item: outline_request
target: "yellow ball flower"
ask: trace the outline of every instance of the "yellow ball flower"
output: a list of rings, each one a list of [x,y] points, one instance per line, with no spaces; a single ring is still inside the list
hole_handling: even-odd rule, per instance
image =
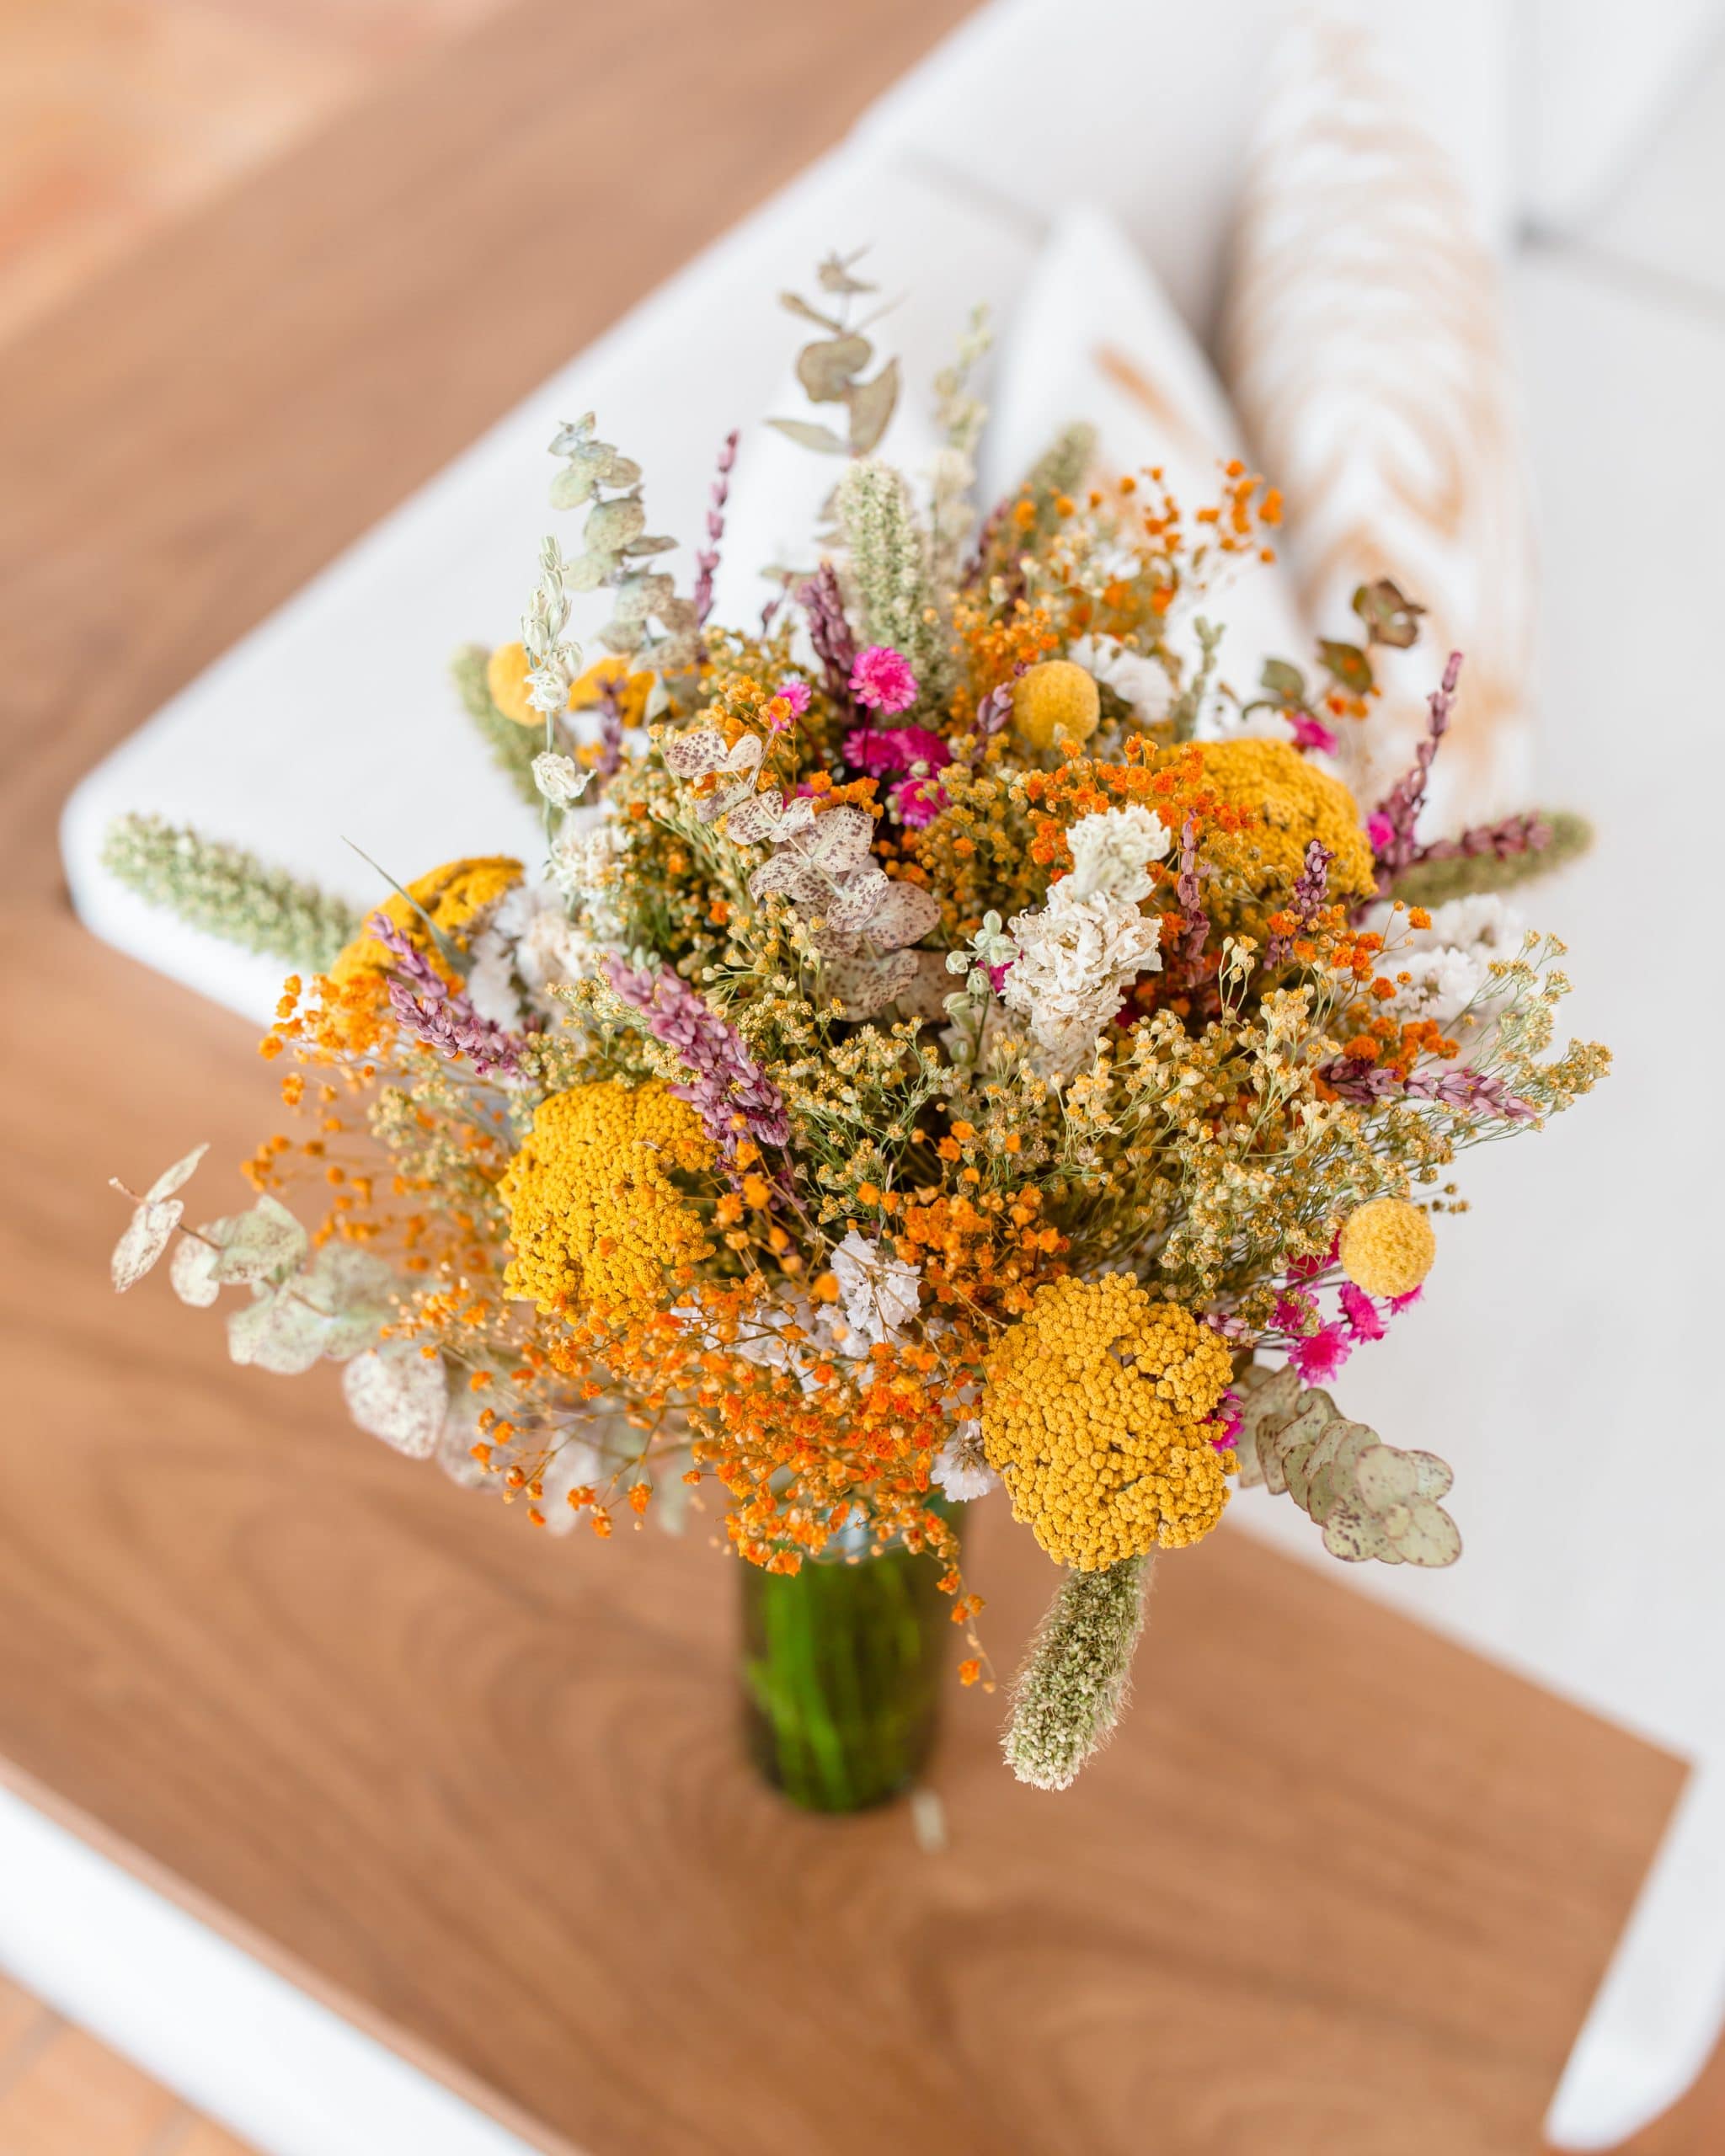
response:
[[[631,671],[628,659],[620,655],[607,655],[589,668],[571,685],[567,707],[571,711],[590,707],[610,689],[617,692],[621,717],[631,728],[644,723],[645,706],[657,677],[652,670]],[[523,645],[518,641],[502,644],[492,653],[487,666],[487,686],[493,703],[502,715],[525,727],[543,728],[543,715],[528,702],[527,678],[531,665]]]
[[[1343,1226],[1339,1241],[1339,1258],[1343,1271],[1352,1282],[1372,1295],[1389,1298],[1409,1294],[1426,1279],[1436,1257],[1436,1239],[1428,1214],[1407,1200],[1387,1197],[1371,1201],[1352,1214]]]
[[[1065,1278],[1039,1289],[1026,1314],[1006,1332],[989,1363],[981,1406],[984,1454],[1007,1484],[1015,1513],[1057,1562],[1091,1571],[1159,1546],[1174,1548],[1197,1540],[1216,1524],[1228,1497],[1226,1474],[1233,1455],[1216,1450],[1210,1417],[1231,1382],[1232,1362],[1224,1342],[1180,1306],[1156,1301],[1128,1273],[1112,1273],[1093,1280]]]
[[[407,886],[407,897],[396,893],[378,910],[401,929],[453,987],[455,980],[425,929],[419,909],[446,934],[460,942],[478,926],[505,894],[520,882],[523,873],[521,862],[508,857],[467,857],[442,865]],[[330,969],[330,978],[340,985],[373,974],[381,985],[391,963],[389,952],[377,938],[364,933],[345,947]]]
[[[524,726],[543,726],[542,716],[527,702],[527,678],[531,664],[522,643],[515,640],[494,648],[487,664],[487,686],[493,703],[502,715]]]
[[[1204,885],[1204,905],[1223,933],[1242,930],[1264,941],[1267,915],[1284,905],[1303,869],[1308,844],[1316,838],[1332,854],[1326,886],[1332,902],[1350,903],[1368,896],[1375,887],[1371,851],[1350,790],[1284,742],[1254,738],[1198,744],[1206,783],[1228,806],[1255,812],[1252,829],[1216,839],[1208,849],[1225,872]]]
[[[1096,680],[1086,669],[1071,661],[1055,659],[1036,664],[1018,677],[1013,686],[1013,728],[1019,739],[1026,746],[1039,752],[1053,747],[1057,738],[1078,746],[1095,732],[1100,718],[1100,695]]]
[[[605,1080],[577,1086],[541,1103],[528,1135],[499,1182],[499,1194],[510,1210],[512,1254],[504,1284],[510,1296],[532,1301],[547,1315],[588,1304],[601,1310],[655,1307],[671,1298],[712,1248],[697,1212],[672,1178],[710,1169],[715,1150],[695,1110],[657,1081],[634,1086]]]

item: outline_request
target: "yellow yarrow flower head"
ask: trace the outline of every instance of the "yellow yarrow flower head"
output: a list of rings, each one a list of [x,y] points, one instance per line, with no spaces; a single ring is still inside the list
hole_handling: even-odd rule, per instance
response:
[[[504,1284],[509,1296],[532,1301],[547,1315],[588,1304],[601,1310],[658,1307],[676,1294],[713,1248],[696,1209],[674,1178],[710,1170],[715,1152],[696,1111],[658,1081],[633,1086],[611,1080],[581,1085],[547,1099],[537,1110],[530,1133],[503,1176],[498,1189],[510,1212],[512,1253]]]
[[[1131,1275],[1121,1272],[1088,1280],[1066,1277],[1041,1287],[1024,1315],[1007,1331],[989,1362],[980,1412],[985,1454],[1007,1484],[1015,1513],[1057,1562],[1092,1571],[1160,1546],[1171,1549],[1198,1540],[1216,1524],[1226,1502],[1232,1454],[1215,1449],[1210,1417],[1231,1382],[1232,1362],[1224,1342],[1179,1305],[1155,1301]]]
[[[1204,905],[1220,933],[1245,931],[1264,940],[1267,915],[1285,903],[1303,869],[1308,844],[1316,838],[1333,855],[1327,873],[1327,894],[1332,902],[1349,903],[1368,897],[1375,887],[1372,852],[1348,788],[1284,741],[1254,738],[1197,744],[1207,785],[1229,806],[1256,812],[1251,829],[1215,840],[1209,848],[1224,873],[1204,884]]]
[[[497,647],[490,655],[486,671],[487,689],[495,707],[504,716],[524,726],[543,726],[543,717],[528,702],[528,676],[532,664],[521,642],[511,641]]]
[[[1426,1279],[1436,1258],[1436,1238],[1428,1214],[1405,1199],[1386,1197],[1371,1201],[1349,1215],[1339,1237],[1339,1261],[1345,1276],[1368,1293],[1379,1297],[1397,1297],[1409,1294]]]
[[[482,925],[500,899],[522,878],[522,864],[510,857],[465,857],[443,865],[406,886],[407,896],[396,893],[379,910],[418,947],[451,986],[458,985],[427,931],[422,913],[444,934],[462,943]],[[344,949],[330,969],[330,978],[339,985],[375,975],[380,989],[391,963],[390,953],[377,937],[363,933]]]
[[[571,685],[567,707],[571,712],[590,707],[609,690],[617,693],[620,715],[625,724],[635,728],[644,723],[647,702],[657,677],[651,670],[632,672],[626,657],[607,654],[589,668]],[[531,663],[523,645],[517,641],[504,643],[492,652],[486,669],[487,688],[494,706],[503,716],[525,727],[542,730],[545,716],[529,702],[528,680]]]
[[[1094,676],[1073,661],[1055,659],[1032,665],[1013,683],[1013,728],[1021,743],[1038,752],[1053,748],[1057,739],[1079,746],[1096,731],[1100,718],[1100,693]]]

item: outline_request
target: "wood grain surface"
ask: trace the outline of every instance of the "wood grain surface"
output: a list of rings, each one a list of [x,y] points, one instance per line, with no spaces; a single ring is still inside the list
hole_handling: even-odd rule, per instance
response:
[[[151,1283],[116,1305],[103,1271],[120,1218],[105,1176],[147,1177],[198,1137],[236,1161],[270,1123],[270,1088],[243,1026],[84,938],[64,909],[52,842],[59,803],[86,766],[500,410],[835,134],[951,18],[960,0],[892,0],[836,13],[780,0],[665,0],[653,11],[538,0],[511,9],[0,352],[0,654],[5,768],[3,1333],[11,1408],[0,1447],[0,1751],[8,1773],[293,1975],[567,2156],[862,2156],[889,2147],[950,2156],[1506,2156],[1535,2146],[1538,2121],[1680,1780],[1675,1762],[1231,1533],[1164,1569],[1126,1734],[1065,1799],[1015,1786],[995,1750],[998,1702],[956,1692],[937,1776],[949,1846],[923,1854],[901,1808],[843,1824],[789,1816],[740,1764],[729,1680],[733,1577],[699,1534],[557,1545],[351,1431],[328,1374],[290,1384],[227,1364],[220,1331]],[[1010,1662],[1049,1585],[1030,1540],[985,1508],[975,1566],[996,1654]],[[599,136],[638,148],[626,178],[590,152]]]

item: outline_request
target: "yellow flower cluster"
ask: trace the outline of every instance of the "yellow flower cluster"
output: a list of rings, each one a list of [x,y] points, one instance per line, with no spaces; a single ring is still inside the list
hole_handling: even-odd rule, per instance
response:
[[[1054,746],[1057,739],[1078,746],[1097,730],[1100,712],[1100,693],[1095,679],[1086,669],[1071,661],[1057,659],[1031,665],[1017,680],[1013,688],[1013,726],[1019,740],[1033,750],[1045,750]]]
[[[626,725],[638,726],[643,723],[646,703],[656,677],[652,671],[631,672],[626,658],[612,655],[600,659],[572,684],[567,706],[572,712],[593,706],[608,688],[618,692],[620,713]],[[492,652],[487,667],[487,686],[494,705],[505,717],[525,727],[543,728],[543,715],[528,702],[528,677],[531,664],[523,645],[517,641],[499,645]]]
[[[398,893],[378,909],[421,950],[452,986],[456,984],[425,931],[421,911],[443,932],[453,937],[467,929],[522,878],[521,863],[508,857],[467,857],[445,864],[406,886],[407,896]],[[341,985],[368,974],[382,977],[391,963],[390,953],[377,937],[363,933],[343,950],[330,969],[330,979]]]
[[[1198,1540],[1216,1524],[1228,1497],[1226,1474],[1233,1455],[1216,1451],[1207,1422],[1231,1382],[1231,1360],[1225,1343],[1182,1306],[1155,1301],[1129,1273],[1109,1273],[1092,1280],[1065,1277],[1039,1288],[1026,1315],[1007,1331],[989,1363],[981,1416],[985,1455],[1007,1483],[1017,1518],[1029,1524],[1044,1549],[1060,1563],[1089,1572],[1159,1546],[1174,1548]]]
[[[1371,851],[1350,791],[1285,742],[1254,737],[1199,744],[1205,785],[1231,808],[1256,812],[1252,827],[1216,844],[1213,851],[1236,873],[1249,897],[1229,891],[1227,876],[1205,885],[1204,905],[1224,933],[1241,929],[1263,939],[1267,914],[1284,904],[1303,868],[1307,846],[1315,837],[1334,856],[1328,870],[1327,894],[1333,903],[1365,899],[1375,887]]]
[[[1423,1282],[1435,1261],[1437,1242],[1429,1219],[1421,1209],[1404,1199],[1382,1197],[1368,1203],[1348,1216],[1341,1231],[1338,1256],[1343,1271],[1354,1283],[1375,1296],[1392,1297],[1409,1294]]]
[[[714,1150],[694,1109],[656,1081],[633,1086],[610,1080],[582,1085],[546,1099],[537,1110],[529,1134],[501,1178],[499,1193],[510,1210],[512,1253],[505,1291],[550,1315],[588,1304],[601,1309],[656,1306],[712,1250],[697,1212],[672,1179],[675,1172],[696,1173],[711,1167]]]

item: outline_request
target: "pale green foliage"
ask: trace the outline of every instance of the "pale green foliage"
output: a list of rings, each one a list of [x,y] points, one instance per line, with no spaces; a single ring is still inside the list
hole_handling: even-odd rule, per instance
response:
[[[1343,1419],[1327,1392],[1305,1387],[1291,1368],[1272,1372],[1254,1365],[1237,1383],[1243,1428],[1236,1441],[1242,1486],[1262,1481],[1273,1492],[1284,1492],[1322,1529],[1325,1547],[1340,1560],[1440,1567],[1455,1562],[1462,1550],[1459,1530],[1439,1502],[1454,1480],[1449,1465],[1434,1454],[1391,1448],[1368,1427]]]
[[[168,1243],[184,1211],[184,1203],[176,1195],[195,1171],[208,1149],[206,1142],[163,1172],[140,1198],[116,1179],[110,1179],[110,1186],[134,1201],[134,1213],[111,1257],[111,1278],[116,1292],[126,1292],[153,1267]]]
[[[891,358],[871,380],[861,378],[873,359],[874,347],[859,328],[850,327],[850,302],[878,288],[852,274],[858,255],[843,258],[831,253],[817,268],[817,283],[833,304],[816,307],[791,291],[781,294],[781,303],[793,314],[821,329],[822,336],[801,348],[795,364],[798,382],[812,404],[845,406],[847,421],[843,435],[821,424],[802,419],[771,419],[766,423],[800,446],[826,456],[866,456],[879,444],[895,408],[900,384],[899,362]]]
[[[598,631],[599,640],[610,653],[631,655],[644,667],[670,669],[689,665],[696,657],[697,626],[693,602],[676,595],[672,577],[648,566],[651,558],[675,548],[673,538],[647,534],[639,466],[595,437],[595,416],[590,414],[560,429],[552,445],[553,453],[565,460],[551,488],[553,506],[566,510],[589,504],[580,552],[559,566],[564,591],[585,592],[608,587],[611,593],[612,617]],[[541,658],[524,624],[524,640],[536,662]]]
[[[1012,1713],[1002,1742],[1005,1756],[1018,1780],[1046,1790],[1065,1789],[1112,1734],[1129,1695],[1132,1659],[1143,1625],[1154,1561],[1153,1552],[1094,1571],[1067,1572],[1012,1683]]]
[[[905,483],[895,468],[873,459],[853,461],[841,477],[835,496],[838,519],[846,547],[863,634],[871,643],[892,647],[909,661],[918,680],[922,706],[945,699],[953,663],[930,573],[927,536],[917,519]]]
[[[251,951],[312,972],[325,970],[360,931],[360,915],[344,901],[270,867],[244,849],[204,838],[195,831],[151,815],[130,814],[115,819],[105,836],[101,860],[107,871],[136,894],[194,926]]]

